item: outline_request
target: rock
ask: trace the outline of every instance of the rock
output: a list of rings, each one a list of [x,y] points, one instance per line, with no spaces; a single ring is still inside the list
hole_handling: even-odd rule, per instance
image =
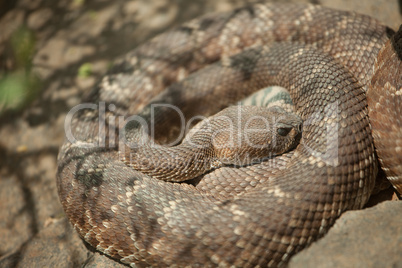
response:
[[[308,248],[293,257],[289,263],[289,267],[319,267],[323,268],[344,267],[402,267],[402,201],[386,201],[373,207],[358,211],[350,211],[343,214],[335,223],[335,224],[323,238],[314,243]]]
[[[0,263],[0,268],[12,267],[18,264],[18,267],[57,267],[61,268],[74,267],[79,267],[83,266],[92,268],[99,267],[108,267],[121,268],[127,267],[106,257],[101,256],[99,253],[88,250],[83,242],[72,228],[67,219],[64,217],[60,219],[50,219],[46,227],[16,251],[1,258]]]

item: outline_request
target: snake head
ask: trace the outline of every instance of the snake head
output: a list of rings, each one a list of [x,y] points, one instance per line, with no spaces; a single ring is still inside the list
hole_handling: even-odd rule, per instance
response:
[[[294,147],[298,142],[300,138],[302,121],[296,114],[287,112],[283,109],[276,106],[272,107],[242,106],[234,106],[228,108],[217,114],[213,120],[213,125],[216,130],[213,135],[212,142],[217,157],[223,164],[238,165],[245,165],[261,161],[261,160],[285,153]]]

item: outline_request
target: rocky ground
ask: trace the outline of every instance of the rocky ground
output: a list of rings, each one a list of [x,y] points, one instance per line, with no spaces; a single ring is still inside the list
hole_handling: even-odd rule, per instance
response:
[[[58,149],[64,139],[64,118],[69,109],[80,103],[81,96],[88,91],[117,58],[151,37],[184,21],[207,12],[228,10],[254,1],[239,0],[205,1],[165,0],[108,1],[104,0],[0,0],[0,103],[0,267],[110,267],[122,265],[89,250],[83,244],[66,219],[57,195],[55,175]],[[365,210],[345,213],[337,222],[328,235],[292,259],[290,267],[402,267],[402,206],[400,202],[386,201]],[[401,2],[396,0],[370,1],[348,0],[308,0],[296,2],[311,2],[342,9],[353,10],[373,16],[395,29],[402,23]],[[4,92],[5,71],[14,90],[7,101]],[[382,199],[390,199],[389,189]]]

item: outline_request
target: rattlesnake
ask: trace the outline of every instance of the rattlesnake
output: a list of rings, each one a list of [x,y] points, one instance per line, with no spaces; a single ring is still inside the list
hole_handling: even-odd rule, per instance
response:
[[[286,264],[291,256],[324,234],[339,216],[346,210],[362,208],[371,193],[378,168],[369,121],[366,95],[376,64],[382,72],[391,75],[373,81],[373,85],[387,85],[389,99],[380,101],[395,103],[394,118],[386,122],[393,127],[397,162],[385,172],[392,170],[395,185],[400,185],[401,163],[400,109],[401,105],[401,29],[388,44],[376,62],[377,55],[394,31],[368,16],[311,5],[285,4],[256,4],[224,14],[207,15],[160,35],[129,53],[98,85],[85,99],[86,105],[75,108],[66,121],[67,140],[59,152],[57,179],[59,196],[68,218],[82,238],[96,249],[124,263],[140,266],[280,266]],[[138,172],[124,163],[125,152],[138,141],[138,121],[154,123],[154,141],[166,145],[178,137],[180,121],[168,104],[180,109],[187,119],[198,115],[209,116],[262,88],[274,84],[281,85],[289,90],[297,112],[303,120],[302,139],[295,151],[273,160],[242,167],[221,167],[207,174],[194,184],[165,182]],[[378,151],[384,165],[388,165],[387,156]],[[386,64],[388,54],[394,59],[391,66]],[[233,190],[240,192],[232,197],[225,192]],[[373,136],[376,140],[384,134],[379,132]]]

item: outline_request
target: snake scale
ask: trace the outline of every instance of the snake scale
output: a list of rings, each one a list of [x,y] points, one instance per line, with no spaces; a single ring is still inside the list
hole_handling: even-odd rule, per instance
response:
[[[376,155],[397,189],[401,190],[402,159],[401,118],[401,73],[402,29],[396,33],[369,16],[312,5],[286,4],[255,4],[228,13],[206,15],[158,36],[131,52],[112,69],[83,101],[88,106],[76,110],[66,127],[71,135],[61,148],[58,159],[57,181],[59,196],[67,217],[81,237],[97,250],[123,263],[141,267],[154,266],[201,267],[205,266],[238,267],[266,266],[273,267],[286,265],[290,257],[324,234],[344,211],[362,208],[371,193],[379,166]],[[161,181],[133,169],[124,163],[125,152],[138,141],[138,121],[153,124],[155,142],[168,145],[179,133],[180,121],[170,105],[179,108],[187,120],[195,116],[211,116],[256,91],[271,85],[280,85],[288,90],[294,103],[296,113],[303,119],[303,130],[300,143],[294,151],[271,160],[243,167],[224,166],[207,173],[192,184]],[[367,90],[370,94],[368,108],[366,96]],[[369,120],[373,122],[373,136]]]

